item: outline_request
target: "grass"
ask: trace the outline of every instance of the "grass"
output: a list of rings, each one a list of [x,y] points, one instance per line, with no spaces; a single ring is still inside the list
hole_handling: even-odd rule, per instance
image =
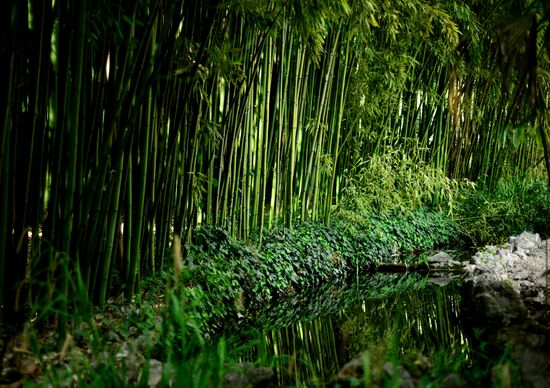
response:
[[[130,304],[122,300],[110,300],[102,311],[94,308],[88,320],[78,316],[68,317],[71,329],[61,350],[57,346],[57,333],[54,329],[39,331],[30,324],[24,334],[18,337],[18,347],[6,361],[12,377],[16,375],[29,386],[139,386],[175,386],[198,387],[224,386],[228,379],[247,378],[255,367],[268,366],[260,371],[272,370],[281,384],[294,382],[301,386],[308,386],[313,380],[321,383],[325,380],[318,370],[319,356],[330,348],[329,332],[315,334],[322,326],[314,318],[332,312],[332,306],[311,312],[306,304],[301,316],[293,320],[283,315],[283,320],[264,321],[262,325],[290,325],[301,327],[295,334],[304,333],[304,338],[322,337],[321,348],[310,355],[304,350],[315,345],[315,340],[298,352],[294,352],[283,344],[292,345],[292,337],[278,337],[267,326],[255,328],[253,322],[245,319],[238,324],[238,335],[221,336],[202,331],[193,320],[192,305],[182,299],[184,294],[168,282],[153,279],[143,288],[148,292],[142,301]],[[513,366],[508,359],[489,361],[488,367],[479,368],[465,352],[454,353],[439,349],[425,360],[426,343],[406,339],[412,334],[406,330],[407,324],[395,316],[399,303],[406,301],[409,320],[421,319],[432,304],[444,308],[444,304],[433,302],[420,286],[427,287],[430,283],[406,280],[401,287],[383,283],[382,279],[361,285],[366,293],[351,285],[348,291],[342,289],[337,298],[338,304],[349,312],[340,317],[348,322],[345,330],[351,335],[374,339],[364,356],[363,373],[351,376],[346,381],[355,386],[393,386],[399,381],[398,369],[403,367],[428,386],[438,386],[450,375],[456,374],[468,383],[481,378],[487,383],[505,381],[509,369],[515,379]],[[342,301],[353,295],[364,296],[371,295],[363,305],[367,312],[361,325],[358,320],[364,313],[352,309]],[[395,322],[386,334],[380,335],[371,325],[387,326],[385,322]],[[301,299],[298,294],[288,300],[295,311],[301,311],[300,305],[290,301]],[[278,352],[273,354],[273,342],[264,342],[269,338],[277,343]],[[279,335],[293,331],[286,326],[282,328]],[[376,283],[385,297],[376,296]],[[242,328],[249,325],[248,335]],[[333,375],[340,369],[336,363]],[[501,373],[492,377],[492,370]],[[320,300],[331,300],[324,295]]]

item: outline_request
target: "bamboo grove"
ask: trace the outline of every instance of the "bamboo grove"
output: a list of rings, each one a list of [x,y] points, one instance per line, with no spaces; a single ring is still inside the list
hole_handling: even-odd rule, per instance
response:
[[[430,1],[330,0],[224,1],[220,0],[48,1],[8,1],[2,14],[2,127],[0,149],[0,300],[5,316],[17,316],[28,302],[50,305],[61,317],[70,307],[77,285],[88,291],[86,297],[101,306],[111,294],[124,293],[129,299],[139,292],[141,279],[168,266],[163,261],[173,233],[188,237],[198,223],[223,226],[242,239],[269,226],[312,220],[329,223],[332,209],[360,164],[389,147],[405,147],[417,160],[426,162],[454,177],[493,182],[506,173],[523,173],[542,162],[546,148],[548,81],[549,10],[545,2]]]

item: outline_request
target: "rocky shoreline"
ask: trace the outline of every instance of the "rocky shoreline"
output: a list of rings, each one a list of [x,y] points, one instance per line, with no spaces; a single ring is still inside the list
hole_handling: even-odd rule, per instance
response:
[[[431,270],[430,281],[441,286],[449,284],[460,270],[461,315],[462,327],[472,341],[472,349],[484,349],[480,360],[473,360],[474,368],[481,367],[483,357],[501,361],[505,357],[509,362],[499,363],[491,369],[489,376],[484,377],[484,382],[476,381],[477,386],[489,385],[507,387],[516,386],[512,380],[520,378],[522,386],[547,387],[550,381],[550,292],[545,274],[550,264],[550,239],[542,241],[538,234],[525,232],[520,235],[510,237],[509,243],[499,246],[487,246],[471,257],[469,261],[459,262],[446,252],[440,252],[430,257],[423,266],[408,270]],[[416,362],[399,365],[397,371],[401,387],[413,388],[417,385],[424,373],[429,373],[432,366],[426,366],[423,373],[417,373],[418,358],[422,359],[424,355],[414,355]],[[349,386],[349,377],[362,376],[364,362],[362,354],[345,364],[335,379],[333,386]],[[466,388],[473,384],[472,378],[454,371],[440,381],[443,387]],[[393,366],[388,362],[383,368],[392,377]],[[518,376],[512,377],[511,368],[516,368]],[[397,270],[402,271],[404,266],[398,266]],[[428,359],[422,364],[431,365]]]
[[[538,234],[525,232],[520,235],[510,237],[510,242],[502,246],[486,246],[484,250],[477,253],[473,256],[471,262],[466,264],[464,268],[467,274],[465,282],[505,282],[511,285],[515,292],[528,304],[548,305],[550,295],[548,295],[548,279],[543,274],[550,264],[550,239],[542,242]]]
[[[550,322],[548,277],[544,275],[550,263],[550,239],[542,241],[538,234],[524,232],[520,235],[511,237],[509,243],[499,247],[489,246],[474,255],[469,263],[464,264],[465,274],[461,284],[462,296],[461,310],[465,329],[475,333],[475,338],[492,353],[496,356],[506,353],[518,367],[525,382],[541,387],[547,386],[550,381]]]

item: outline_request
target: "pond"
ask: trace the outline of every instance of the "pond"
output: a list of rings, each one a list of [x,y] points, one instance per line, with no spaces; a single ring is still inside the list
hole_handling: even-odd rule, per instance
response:
[[[229,345],[234,349],[240,349],[240,362],[252,361],[272,367],[275,372],[278,386],[321,386],[330,385],[346,363],[363,353],[358,370],[349,369],[344,372],[352,379],[363,379],[363,366],[368,372],[370,381],[379,383],[390,376],[398,365],[409,364],[408,372],[419,377],[426,372],[423,368],[429,368],[433,379],[434,371],[452,371],[467,363],[470,358],[469,340],[463,332],[460,321],[460,296],[454,280],[449,277],[431,277],[426,274],[413,273],[403,274],[362,274],[346,284],[327,285],[278,300],[260,311],[252,323],[241,324],[228,338]]]

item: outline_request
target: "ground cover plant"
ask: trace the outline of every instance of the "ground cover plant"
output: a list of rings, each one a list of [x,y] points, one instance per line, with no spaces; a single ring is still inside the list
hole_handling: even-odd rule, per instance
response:
[[[342,282],[358,271],[363,272],[389,260],[400,261],[406,255],[414,251],[419,252],[450,244],[456,236],[451,220],[441,213],[434,213],[420,208],[410,214],[398,219],[373,216],[363,223],[335,222],[330,226],[308,223],[300,224],[291,229],[273,229],[264,233],[261,246],[255,246],[234,239],[224,230],[207,228],[196,230],[197,244],[188,246],[185,266],[190,284],[210,302],[205,304],[205,311],[223,321],[228,311],[234,314],[241,313],[249,306],[255,306],[281,294],[291,294],[303,288],[313,288],[327,283]]]

